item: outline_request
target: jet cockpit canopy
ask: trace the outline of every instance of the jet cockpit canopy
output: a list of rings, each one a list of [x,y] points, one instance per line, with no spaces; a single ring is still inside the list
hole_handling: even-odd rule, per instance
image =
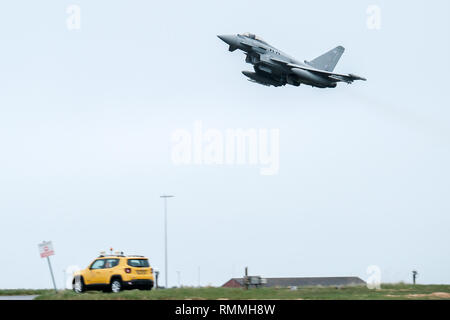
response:
[[[263,39],[254,34],[247,32],[244,33],[240,35],[247,37],[251,39],[257,40],[263,43],[266,43]]]

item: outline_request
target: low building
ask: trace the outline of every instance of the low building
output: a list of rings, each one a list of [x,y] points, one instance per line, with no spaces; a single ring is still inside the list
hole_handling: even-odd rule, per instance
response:
[[[267,287],[298,287],[319,286],[328,287],[333,286],[337,287],[346,286],[362,286],[366,284],[363,280],[358,277],[294,277],[292,278],[265,278],[266,282],[264,286]],[[243,278],[232,278],[224,284],[223,283],[222,287],[234,288],[241,288],[245,287],[244,280]]]

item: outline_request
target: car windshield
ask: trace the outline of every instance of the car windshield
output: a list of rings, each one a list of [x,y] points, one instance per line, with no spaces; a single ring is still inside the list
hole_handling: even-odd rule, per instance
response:
[[[104,259],[101,259],[94,261],[91,266],[90,269],[103,269],[105,265],[105,261]]]
[[[127,262],[129,266],[136,267],[149,267],[149,263],[147,259],[127,259],[129,260]]]

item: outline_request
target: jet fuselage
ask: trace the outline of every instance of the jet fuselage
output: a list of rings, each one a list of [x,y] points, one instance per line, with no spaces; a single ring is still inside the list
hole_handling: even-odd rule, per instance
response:
[[[254,72],[245,71],[241,72],[252,81],[261,84],[269,86],[282,86],[288,84],[295,86],[303,84],[321,88],[332,88],[336,87],[336,83],[342,81],[350,83],[354,80],[366,80],[363,78],[352,75],[333,74],[332,70],[337,63],[344,50],[342,47],[338,47],[316,59],[311,62],[300,62],[252,34],[239,34],[237,35],[218,35],[219,38],[229,45],[229,51],[242,50],[246,55],[245,61],[254,66]],[[319,68],[324,66],[324,69]]]

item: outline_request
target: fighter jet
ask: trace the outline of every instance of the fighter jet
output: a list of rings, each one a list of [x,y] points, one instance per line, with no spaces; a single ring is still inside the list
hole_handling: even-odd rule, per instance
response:
[[[262,39],[255,35],[250,33],[244,33],[235,35],[218,35],[219,38],[229,45],[229,51],[233,52],[238,49],[242,50],[246,55],[245,61],[254,66],[254,72],[246,71],[241,71],[250,81],[267,86],[273,86],[277,87],[289,84],[295,86],[302,84],[320,88],[335,88],[338,82],[344,82],[349,84],[356,80],[361,80],[366,81],[366,79],[353,74],[342,74],[333,72],[345,49],[341,45],[320,56],[310,61],[301,62],[293,58],[267,43]]]

